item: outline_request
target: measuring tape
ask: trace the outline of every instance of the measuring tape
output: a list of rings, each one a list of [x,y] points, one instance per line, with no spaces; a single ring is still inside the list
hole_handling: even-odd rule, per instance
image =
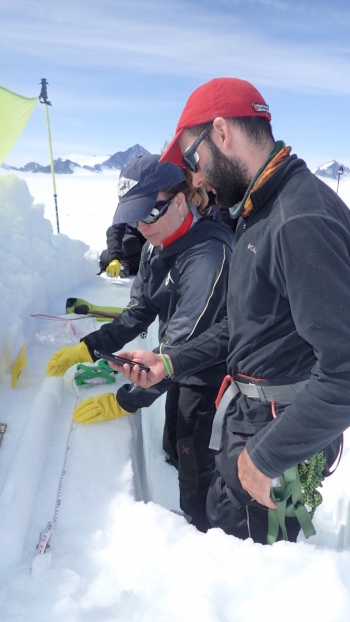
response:
[[[48,522],[45,528],[41,531],[37,548],[37,554],[33,561],[31,568],[31,572],[33,572],[33,567],[38,565],[38,556],[44,555],[50,547],[50,541],[54,530],[57,524],[59,511],[61,505],[62,497],[63,483],[67,468],[68,459],[71,446],[72,435],[75,427],[75,422],[72,421],[67,440],[65,451],[63,466],[59,482],[54,513],[53,520]],[[77,395],[76,402],[74,408],[77,406],[80,398],[79,392],[74,377],[73,380],[73,386]]]

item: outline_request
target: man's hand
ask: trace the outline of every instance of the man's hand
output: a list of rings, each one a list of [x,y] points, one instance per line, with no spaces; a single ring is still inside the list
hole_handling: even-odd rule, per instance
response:
[[[142,370],[136,365],[132,368],[127,364],[119,365],[109,361],[109,365],[115,370],[120,372],[131,382],[146,389],[158,383],[168,375],[162,356],[146,350],[134,350],[136,351],[123,352],[119,352],[118,355],[131,360],[145,364],[150,368],[149,372]],[[171,362],[169,357],[167,357],[170,366],[171,368]]]
[[[270,496],[271,486],[271,479],[259,471],[250,458],[245,447],[238,459],[237,465],[238,467],[238,476],[244,490],[257,502],[269,508],[273,509],[277,508],[276,504],[272,501]]]

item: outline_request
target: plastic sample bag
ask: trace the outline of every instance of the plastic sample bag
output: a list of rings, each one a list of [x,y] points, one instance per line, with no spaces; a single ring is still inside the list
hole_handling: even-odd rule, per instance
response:
[[[53,316],[42,314],[33,314],[30,316],[43,320],[45,320],[35,333],[35,337],[38,342],[47,347],[58,349],[65,346],[72,346],[77,345],[84,336],[98,329],[95,318],[71,314],[59,316]]]

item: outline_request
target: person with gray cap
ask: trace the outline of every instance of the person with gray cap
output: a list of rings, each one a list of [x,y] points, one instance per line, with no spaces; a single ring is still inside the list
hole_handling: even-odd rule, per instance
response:
[[[157,317],[159,321],[159,346],[154,350],[161,354],[165,346],[169,349],[178,344],[189,342],[207,328],[225,316],[228,270],[233,244],[232,232],[207,205],[206,192],[193,188],[191,174],[168,162],[160,163],[158,154],[139,157],[121,171],[119,182],[119,202],[114,222],[134,222],[147,241],[143,247],[139,271],[132,286],[130,302],[117,319],[83,338],[78,346],[63,348],[54,354],[48,363],[47,372],[52,376],[63,375],[72,364],[96,360],[95,351],[111,354],[146,330]],[[187,519],[201,531],[207,531],[206,497],[214,465],[214,453],[208,446],[212,422],[215,412],[215,399],[226,370],[225,362],[221,362],[200,373],[190,374],[179,383],[167,378],[156,388],[145,391],[134,385],[125,385],[119,389],[117,395],[109,393],[83,401],[74,412],[75,421],[86,423],[119,417],[150,405],[158,396],[167,391],[163,446],[171,463],[179,469],[180,505]]]
[[[162,352],[168,358],[167,367],[158,355],[144,351],[122,352],[123,356],[142,362],[151,368],[148,373],[125,365],[117,368],[128,378],[146,388],[162,379],[171,367],[171,378],[179,382],[184,374],[197,373],[211,364],[226,360],[228,372],[220,394],[221,400],[214,423],[211,446],[217,450],[216,465],[208,496],[207,512],[211,526],[220,527],[228,534],[266,544],[282,539],[295,541],[301,527],[306,537],[315,533],[306,506],[314,511],[321,498],[316,489],[341,451],[342,433],[350,424],[350,322],[350,211],[338,196],[307,168],[306,164],[281,141],[274,141],[269,106],[256,88],[247,81],[236,78],[216,78],[202,85],[191,94],[180,117],[174,137],[161,159],[185,166],[193,173],[194,186],[205,184],[215,192],[219,204],[228,207],[233,218],[238,218],[230,270],[227,309],[228,317],[191,342]]]

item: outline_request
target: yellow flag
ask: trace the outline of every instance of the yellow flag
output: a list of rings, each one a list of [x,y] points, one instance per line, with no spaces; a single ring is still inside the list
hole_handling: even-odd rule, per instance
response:
[[[0,86],[0,165],[2,164],[23,130],[29,119],[38,100],[38,97],[32,98],[23,97]]]
[[[27,366],[28,362],[26,356],[26,344],[24,344],[21,349],[12,367],[11,374],[11,380],[12,388],[16,388],[15,387],[24,368]]]

